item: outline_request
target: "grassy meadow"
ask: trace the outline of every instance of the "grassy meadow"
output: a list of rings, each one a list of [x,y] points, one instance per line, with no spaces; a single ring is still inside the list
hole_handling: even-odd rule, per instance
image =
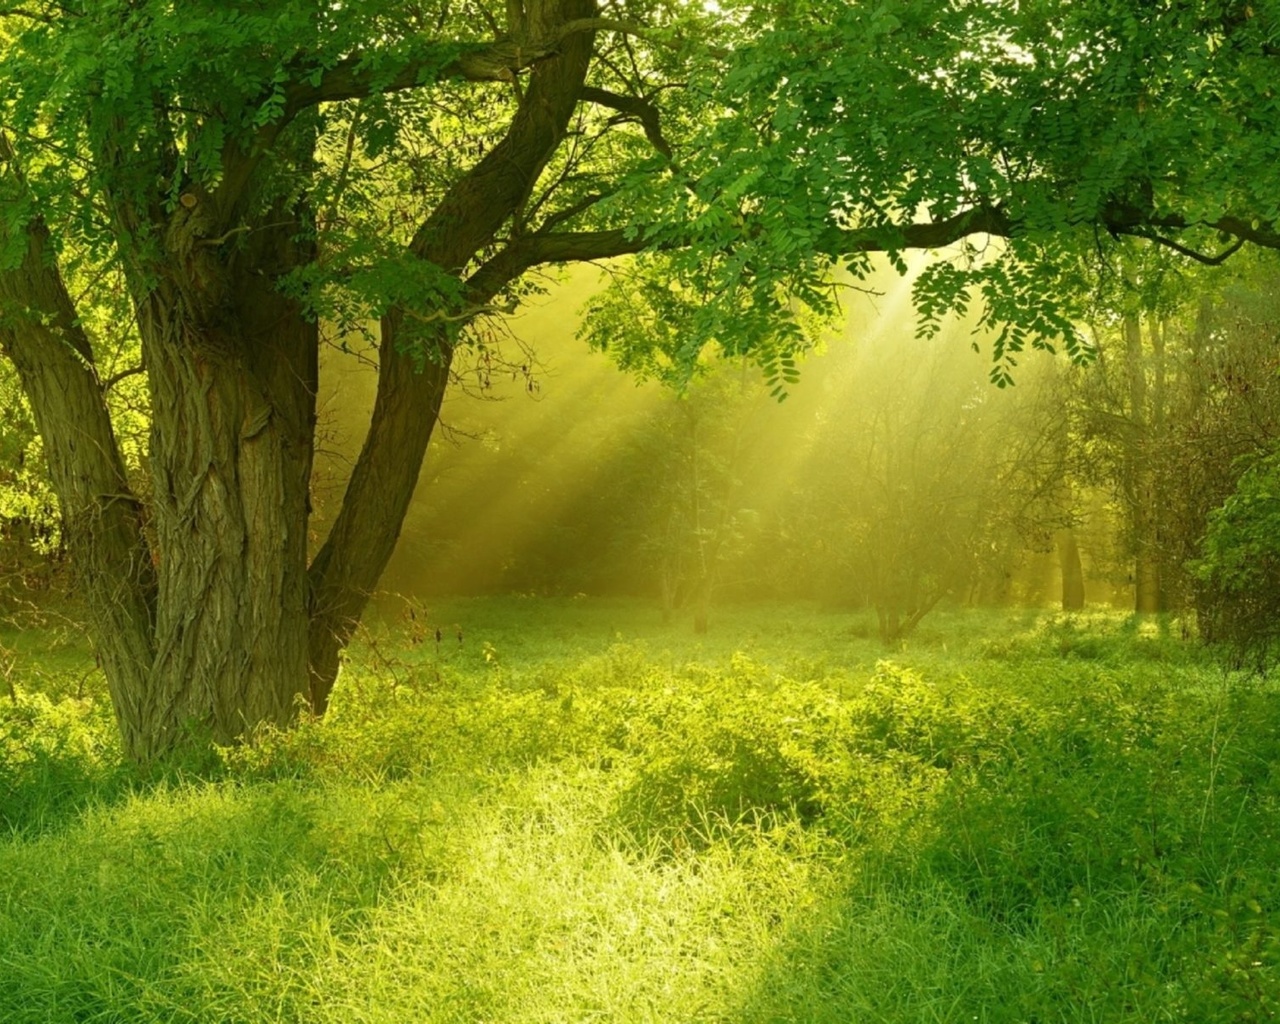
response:
[[[901,650],[885,652],[865,616],[801,606],[722,608],[702,638],[639,603],[507,598],[406,609],[351,652],[327,719],[144,776],[120,762],[101,681],[73,632],[0,636],[7,687],[0,688],[0,1022],[171,1022],[804,1022],[1212,1022],[1276,1020],[1280,1008],[1280,698],[1270,685],[1229,676],[1173,624],[1110,614],[951,611],[931,617]]]

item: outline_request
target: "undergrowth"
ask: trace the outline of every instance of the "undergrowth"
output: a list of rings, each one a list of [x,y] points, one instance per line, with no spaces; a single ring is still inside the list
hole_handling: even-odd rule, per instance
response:
[[[1280,700],[1267,684],[1228,678],[1173,628],[1115,618],[958,617],[889,659],[815,613],[791,610],[787,638],[773,641],[760,615],[721,649],[615,629],[566,651],[557,617],[592,614],[570,605],[547,611],[552,642],[485,631],[447,652],[413,647],[366,650],[344,672],[329,716],[221,753],[214,764],[171,766],[144,779],[120,763],[109,711],[99,697],[20,691],[0,705],[0,817],[10,836],[0,847],[0,1021],[1010,1021],[1264,1021],[1280,1017],[1280,779]]]

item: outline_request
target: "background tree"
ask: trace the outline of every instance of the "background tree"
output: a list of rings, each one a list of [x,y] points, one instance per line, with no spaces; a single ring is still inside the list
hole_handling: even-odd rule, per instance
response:
[[[1166,439],[1169,404],[1168,389],[1174,366],[1166,345],[1171,328],[1167,317],[1131,309],[1117,316],[1105,338],[1095,345],[1097,356],[1093,372],[1077,376],[1077,397],[1085,423],[1083,435],[1090,439],[1087,472],[1094,481],[1104,479],[1111,485],[1115,501],[1121,510],[1129,559],[1128,579],[1134,586],[1134,610],[1140,614],[1167,611],[1171,581],[1165,579],[1161,547],[1165,532],[1168,476],[1158,471],[1159,452]]]
[[[813,483],[792,500],[792,513],[808,525],[800,531],[808,541],[818,537],[816,575],[825,577],[832,594],[876,610],[881,640],[892,645],[904,637],[945,597],[967,600],[985,590],[990,597],[1006,598],[1022,552],[1030,545],[1043,544],[1067,514],[1054,505],[1061,468],[1053,447],[1055,409],[1040,373],[1030,372],[1018,387],[1000,392],[986,382],[987,364],[964,347],[941,339],[892,340],[871,339],[829,384],[845,400],[830,404],[807,438],[813,454],[807,472]]]
[[[1197,606],[1197,584],[1186,563],[1199,555],[1209,514],[1230,495],[1242,471],[1241,458],[1255,458],[1270,450],[1280,426],[1280,384],[1276,377],[1276,314],[1269,296],[1272,269],[1243,267],[1237,282],[1204,279],[1202,275],[1178,275],[1187,299],[1143,311],[1141,295],[1131,284],[1098,314],[1102,321],[1095,329],[1096,364],[1074,374],[1069,400],[1080,482],[1106,488],[1118,513],[1128,560],[1121,573],[1134,590],[1134,609],[1141,614]]]
[[[1218,620],[1225,612],[1223,591],[1187,567],[1203,552],[1216,512],[1243,483],[1242,473],[1280,444],[1280,310],[1275,301],[1275,269],[1266,268],[1242,275],[1240,281],[1202,298],[1193,314],[1184,318],[1174,336],[1184,348],[1178,389],[1171,395],[1172,406],[1167,437],[1158,464],[1167,481],[1166,535],[1162,549],[1166,579],[1173,581],[1177,602],[1196,611],[1201,635],[1211,640]]]
[[[730,562],[742,571],[745,536],[759,522],[755,510],[745,506],[751,501],[750,473],[753,454],[757,454],[769,402],[756,371],[741,364],[704,372],[681,395],[664,402],[638,430],[634,453],[647,483],[628,488],[630,511],[620,537],[629,539],[658,580],[665,619],[681,609],[691,609],[694,632],[707,632],[712,601]]]

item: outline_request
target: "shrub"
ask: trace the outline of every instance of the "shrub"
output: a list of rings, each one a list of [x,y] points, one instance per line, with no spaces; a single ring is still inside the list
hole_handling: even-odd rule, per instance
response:
[[[1280,449],[1254,462],[1240,477],[1234,493],[1210,517],[1200,559],[1191,566],[1198,585],[1199,624],[1204,639],[1226,646],[1239,666],[1264,671],[1273,662],[1280,637]]]

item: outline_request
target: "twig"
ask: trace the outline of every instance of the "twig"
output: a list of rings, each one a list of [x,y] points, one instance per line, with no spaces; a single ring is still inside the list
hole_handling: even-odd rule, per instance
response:
[[[109,376],[102,384],[102,390],[106,392],[125,379],[145,372],[145,366],[140,364],[117,372]]]

